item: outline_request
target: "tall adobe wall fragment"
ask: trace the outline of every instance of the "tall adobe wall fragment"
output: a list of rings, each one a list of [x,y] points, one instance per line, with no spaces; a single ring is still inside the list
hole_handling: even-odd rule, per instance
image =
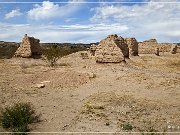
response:
[[[125,42],[124,38],[120,36],[116,38],[115,41],[115,42],[117,45],[121,50],[125,58],[129,58],[129,50],[128,46]]]
[[[31,57],[35,55],[40,55],[42,54],[42,50],[40,44],[40,40],[38,39],[33,38],[35,37],[28,37],[27,34],[25,34],[23,39],[20,45],[20,46],[15,53],[15,56],[20,57],[26,58]]]
[[[100,41],[100,43],[96,46],[95,57],[96,58],[96,62],[103,63],[117,63],[121,62],[125,60],[126,59],[124,58],[129,56],[129,53],[128,48],[126,43],[125,45],[124,39],[122,37],[118,37],[115,33],[115,35],[110,35],[106,38]]]
[[[171,48],[170,53],[172,54],[176,54],[177,52],[178,47],[177,46],[176,44],[172,45]]]
[[[136,39],[134,38],[125,38],[125,41],[128,46],[130,55],[134,56],[138,56],[138,43]]]

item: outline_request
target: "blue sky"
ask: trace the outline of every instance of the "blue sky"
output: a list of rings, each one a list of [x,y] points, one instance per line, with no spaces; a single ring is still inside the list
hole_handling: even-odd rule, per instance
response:
[[[99,41],[103,38],[110,34],[117,34],[123,37],[135,37],[139,41],[141,41],[152,38],[156,38],[160,42],[180,42],[180,0],[110,0],[51,0],[47,1],[41,0],[0,0],[0,40],[9,41],[15,41],[20,42],[24,34],[26,33],[31,36],[38,38],[43,42],[73,42],[77,43],[81,42],[86,43],[95,42]]]

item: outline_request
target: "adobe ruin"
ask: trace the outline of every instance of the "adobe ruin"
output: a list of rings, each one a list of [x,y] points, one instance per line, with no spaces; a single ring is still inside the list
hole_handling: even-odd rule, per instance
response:
[[[129,54],[133,56],[138,56],[138,43],[136,39],[134,38],[125,38],[125,41],[128,46],[129,50]]]
[[[95,55],[96,62],[101,63],[117,63],[121,62],[125,60],[125,57],[129,57],[129,52],[128,45],[127,45],[122,37],[118,37],[115,33],[114,35],[110,35],[106,38],[100,41],[100,43],[96,46]]]
[[[151,40],[146,40],[142,42],[139,43],[139,53],[142,54],[159,54],[160,52],[163,53],[168,52],[169,54],[169,52],[173,54],[178,53],[178,48],[177,44],[171,43],[158,43],[156,39],[149,39]]]
[[[172,45],[171,48],[170,53],[172,54],[176,54],[177,52],[178,47],[177,46],[176,44]]]
[[[20,57],[27,58],[35,56],[40,55],[42,54],[42,50],[40,44],[40,40],[33,37],[30,37],[26,34],[25,34],[23,39],[22,40],[22,41],[19,48],[16,50],[15,55],[16,57]]]

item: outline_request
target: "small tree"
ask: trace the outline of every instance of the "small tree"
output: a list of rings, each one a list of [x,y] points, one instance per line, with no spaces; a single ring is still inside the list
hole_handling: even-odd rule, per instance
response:
[[[54,67],[58,60],[62,57],[69,54],[69,51],[66,49],[59,48],[58,46],[54,45],[52,47],[51,45],[48,49],[44,50],[43,55],[45,56],[45,60],[49,63],[51,67]]]

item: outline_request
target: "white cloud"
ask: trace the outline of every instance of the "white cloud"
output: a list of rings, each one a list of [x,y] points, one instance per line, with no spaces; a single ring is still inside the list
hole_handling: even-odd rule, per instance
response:
[[[100,41],[101,39],[106,37],[107,35],[115,33],[119,34],[124,32],[128,30],[128,27],[125,25],[116,24],[110,25],[103,24],[83,25],[78,24],[74,25],[60,25],[62,26],[54,25],[42,25],[36,26],[28,24],[24,25],[1,24],[0,24],[1,31],[2,31],[0,34],[1,40],[8,41],[16,41],[20,42],[22,37],[26,33],[30,35],[40,39],[42,43],[43,42],[70,42],[74,43],[83,42],[83,43],[94,42]]]
[[[26,13],[28,13],[28,17],[33,20],[44,20],[57,17],[62,17],[70,15],[79,9],[80,5],[81,4],[75,4],[70,2],[77,2],[77,0],[71,0],[72,1],[70,1],[66,4],[61,6],[61,5],[53,3],[54,2],[46,1],[45,1],[41,4],[43,5],[35,4],[33,9],[30,10]],[[82,0],[78,0],[79,1],[84,1]]]
[[[10,12],[6,14],[5,15],[5,19],[13,18],[14,17],[21,16],[22,14],[19,9],[14,9],[16,10],[13,10]]]
[[[64,21],[64,22],[69,23],[74,21],[78,18],[66,18]]]
[[[176,42],[180,42],[180,38],[179,40],[180,34],[180,4],[172,3],[149,3],[147,4],[137,4],[129,6],[130,5],[115,4],[117,5],[103,5],[99,7],[91,9],[91,11],[95,13],[94,14],[90,19],[92,23],[102,22],[107,23],[118,23],[125,24],[129,27],[129,31],[127,33],[123,33],[127,36],[133,36],[140,40],[144,40],[146,38],[156,38],[161,42],[171,42],[175,41]]]

